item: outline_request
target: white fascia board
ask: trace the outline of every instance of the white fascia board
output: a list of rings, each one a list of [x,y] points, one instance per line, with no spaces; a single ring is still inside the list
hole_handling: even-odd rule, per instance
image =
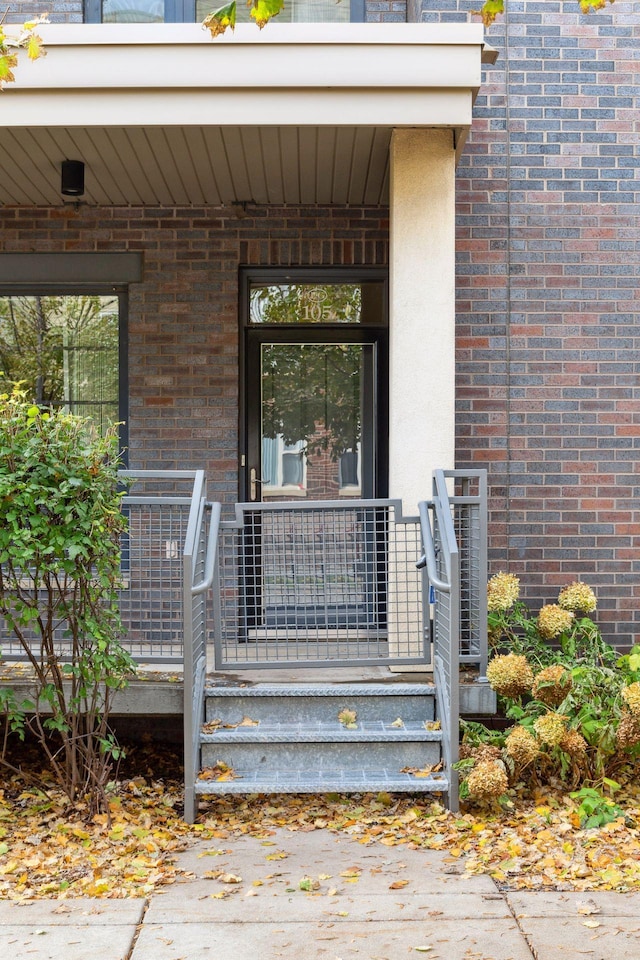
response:
[[[33,64],[22,63],[13,89],[96,89],[201,87],[221,90],[238,87],[281,89],[293,87],[336,89],[364,87],[399,88],[479,87],[484,33],[479,25],[379,24],[314,25],[272,24],[262,31],[249,24],[238,25],[235,33],[212,40],[198,24],[118,25],[50,25],[41,30],[49,56]]]
[[[223,98],[202,89],[182,89],[178,91],[115,91],[106,95],[92,91],[43,92],[36,103],[27,109],[24,97],[15,95],[8,106],[2,101],[1,125],[10,128],[46,126],[67,128],[84,127],[256,126],[299,127],[449,127],[458,129],[467,128],[471,121],[472,95],[468,90],[443,90],[435,95],[410,91],[350,91],[341,96],[338,107],[335,91],[289,91],[276,94],[271,90],[226,90]]]
[[[470,127],[471,107],[480,84],[484,29],[478,24],[272,24],[261,31],[252,24],[239,25],[235,32],[212,40],[199,24],[113,25],[45,25],[41,31],[49,55],[33,63],[20,62],[16,82],[2,94],[0,126],[170,125],[353,125]]]

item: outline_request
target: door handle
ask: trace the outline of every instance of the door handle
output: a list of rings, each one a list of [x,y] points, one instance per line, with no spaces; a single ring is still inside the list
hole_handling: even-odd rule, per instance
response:
[[[249,493],[251,502],[255,502],[257,499],[257,487],[266,481],[261,478],[257,478],[257,470],[253,466],[250,470],[250,491]]]

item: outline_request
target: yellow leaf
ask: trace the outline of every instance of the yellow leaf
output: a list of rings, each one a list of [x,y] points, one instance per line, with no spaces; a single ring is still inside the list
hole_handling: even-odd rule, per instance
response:
[[[203,21],[203,28],[210,30],[213,39],[222,34],[229,28],[233,31],[235,29],[236,15],[236,1],[232,0],[233,1],[217,9],[209,14]]]
[[[401,879],[394,882],[389,885],[389,889],[394,890],[401,889],[408,885],[409,881],[405,879]]]
[[[44,50],[41,37],[36,34],[32,34],[29,38],[27,46],[27,54],[29,59],[35,60],[47,54],[45,50]]]

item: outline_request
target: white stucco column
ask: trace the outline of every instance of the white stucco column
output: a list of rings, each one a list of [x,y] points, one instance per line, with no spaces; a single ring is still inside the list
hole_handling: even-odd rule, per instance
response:
[[[448,129],[395,129],[391,139],[390,194],[390,263],[389,494],[403,500],[405,514],[416,514],[418,501],[431,497],[431,472],[437,468],[448,469],[454,467],[455,329],[455,157],[452,131]]]

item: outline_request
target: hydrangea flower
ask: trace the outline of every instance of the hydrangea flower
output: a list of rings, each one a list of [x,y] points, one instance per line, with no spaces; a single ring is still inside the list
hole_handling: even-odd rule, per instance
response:
[[[558,600],[559,606],[565,610],[575,612],[591,613],[595,611],[597,606],[597,602],[595,594],[591,588],[586,584],[578,581],[575,581],[562,589],[559,595]]]
[[[562,664],[554,664],[543,669],[535,676],[532,688],[533,696],[550,707],[557,707],[565,698],[571,689],[572,685],[571,673]]]
[[[477,763],[470,773],[466,781],[469,791],[469,795],[476,800],[485,800],[496,799],[503,795],[508,789],[508,779],[503,764],[498,761],[485,760]]]
[[[487,669],[487,678],[492,688],[500,695],[511,698],[520,696],[530,691],[533,680],[533,672],[525,656],[514,654],[506,654],[494,657],[489,663]]]
[[[568,718],[563,715],[555,713],[547,713],[537,719],[534,723],[534,729],[536,734],[541,741],[549,746],[560,746],[566,735]]]
[[[519,766],[524,766],[534,761],[540,752],[538,743],[535,737],[524,727],[517,725],[512,728],[507,737],[505,743],[505,748],[507,755],[513,759]]]
[[[487,603],[489,612],[504,612],[510,609],[519,598],[519,589],[520,581],[515,575],[500,572],[488,581],[487,590]]]
[[[574,620],[574,613],[564,609],[558,605],[554,604],[549,604],[542,607],[538,615],[537,622],[538,631],[543,638],[550,640],[554,639],[570,628]]]

